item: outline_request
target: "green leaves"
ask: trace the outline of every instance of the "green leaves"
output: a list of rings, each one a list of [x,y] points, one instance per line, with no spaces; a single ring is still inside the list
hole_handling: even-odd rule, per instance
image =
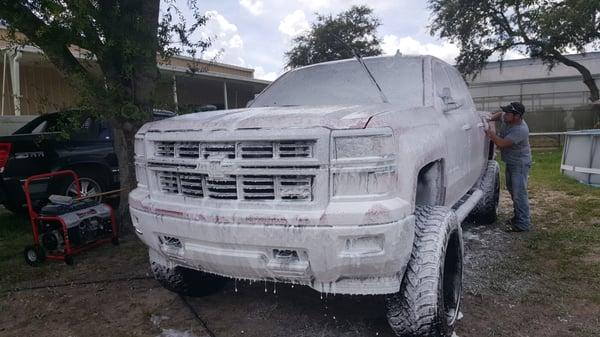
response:
[[[590,90],[592,100],[598,100],[598,89],[581,65],[566,61],[563,55],[573,50],[583,52],[589,47],[600,48],[600,0],[455,0],[429,0],[429,7],[432,11],[431,33],[450,40],[460,46],[460,53],[457,59],[457,67],[465,75],[475,77],[492,54],[497,53],[501,62],[506,52],[510,50],[541,59],[550,67],[562,63],[576,68],[582,75]]]
[[[311,25],[310,31],[293,39],[294,46],[291,50],[285,53],[288,68],[293,68],[321,62],[350,58],[354,56],[348,45],[362,56],[373,56],[381,54],[380,40],[377,36],[377,29],[381,24],[378,18],[373,16],[373,10],[366,6],[354,6],[348,10],[339,14],[335,18],[331,15],[317,15],[317,21]]]

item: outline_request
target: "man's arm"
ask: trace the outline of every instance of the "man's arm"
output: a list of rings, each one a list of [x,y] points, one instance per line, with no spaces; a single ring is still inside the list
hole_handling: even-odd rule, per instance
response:
[[[512,146],[513,144],[513,140],[509,139],[507,139],[497,136],[496,133],[490,130],[487,130],[486,133],[489,138],[494,142],[497,147],[502,148],[507,148]]]
[[[500,120],[503,114],[503,111],[497,111],[492,113],[489,119],[491,121],[496,121]]]

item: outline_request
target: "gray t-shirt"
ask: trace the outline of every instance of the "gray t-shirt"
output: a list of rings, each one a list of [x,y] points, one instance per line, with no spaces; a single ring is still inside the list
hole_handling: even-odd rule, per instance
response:
[[[510,147],[501,149],[501,157],[504,162],[509,165],[531,165],[531,151],[529,143],[529,129],[524,119],[520,124],[513,125],[502,123],[499,133],[499,136],[503,138],[512,140],[514,144]]]

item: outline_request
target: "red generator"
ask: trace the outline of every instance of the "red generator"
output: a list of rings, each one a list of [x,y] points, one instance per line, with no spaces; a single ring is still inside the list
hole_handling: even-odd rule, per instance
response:
[[[24,251],[24,257],[27,263],[33,266],[40,264],[46,260],[61,260],[70,265],[73,264],[73,255],[95,247],[108,242],[118,245],[118,231],[113,208],[92,198],[95,196],[82,196],[78,176],[73,170],[64,170],[32,176],[25,181],[24,188],[34,239],[34,245],[27,246]],[[50,195],[47,202],[42,207],[33,204],[30,191],[31,185],[43,181],[48,182],[53,180],[66,178],[75,181],[78,198],[73,198],[68,196]]]

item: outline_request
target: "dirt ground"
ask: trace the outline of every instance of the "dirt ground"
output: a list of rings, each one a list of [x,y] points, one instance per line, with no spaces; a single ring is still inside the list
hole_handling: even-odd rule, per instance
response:
[[[0,336],[153,336],[176,337],[233,336],[393,336],[385,318],[383,296],[323,296],[309,288],[269,283],[230,282],[225,289],[213,295],[201,298],[182,298],[160,287],[149,275],[145,248],[133,237],[128,237],[119,247],[106,246],[77,257],[75,267],[70,267],[60,263],[48,263],[40,268],[9,267],[16,271],[2,274],[4,288],[0,295]],[[465,286],[462,307],[463,317],[455,331],[459,337],[516,336],[600,336],[600,304],[585,297],[569,294],[568,288],[586,289],[590,282],[566,283],[539,272],[528,270],[524,252],[528,234],[504,232],[498,225],[484,226],[464,224],[466,256]],[[499,224],[509,216],[508,201],[503,191]],[[546,196],[532,196],[532,205],[543,203]],[[25,281],[10,281],[11,277]]]

